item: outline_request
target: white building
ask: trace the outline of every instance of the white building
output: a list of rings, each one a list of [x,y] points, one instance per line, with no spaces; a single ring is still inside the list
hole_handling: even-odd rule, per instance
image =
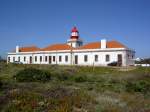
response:
[[[116,41],[108,41],[105,39],[100,40],[100,42],[95,42],[89,43],[84,45],[82,41],[79,37],[79,33],[76,27],[74,27],[71,32],[71,35],[69,40],[67,40],[67,42],[63,44],[56,44],[50,45],[44,48],[39,48],[35,46],[23,47],[16,46],[16,50],[14,52],[10,52],[8,53],[7,62],[16,62],[16,61],[20,62],[24,64],[50,64],[69,65],[83,65],[94,66],[92,65],[99,66],[107,66],[109,63],[116,62],[118,66],[127,66],[134,65],[134,62],[135,52],[124,45]]]

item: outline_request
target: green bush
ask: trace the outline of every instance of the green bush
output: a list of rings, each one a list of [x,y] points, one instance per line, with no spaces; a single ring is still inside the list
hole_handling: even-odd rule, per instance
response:
[[[2,84],[3,86],[1,79],[0,80],[0,88],[2,88]]]
[[[69,80],[71,78],[71,74],[67,73],[69,72],[61,71],[53,71],[55,72],[51,72],[53,77],[58,80],[61,81]]]
[[[76,76],[74,79],[75,82],[83,82],[87,81],[87,77],[85,76]]]
[[[36,69],[34,68],[26,68],[26,69],[19,71],[14,77],[17,81],[28,82],[33,81],[37,82],[35,81],[43,81],[41,82],[47,81],[51,79],[51,73],[48,72],[48,71]]]
[[[129,82],[126,84],[126,90],[130,92],[140,92],[145,93],[150,92],[150,82],[146,80],[139,80],[141,81]]]

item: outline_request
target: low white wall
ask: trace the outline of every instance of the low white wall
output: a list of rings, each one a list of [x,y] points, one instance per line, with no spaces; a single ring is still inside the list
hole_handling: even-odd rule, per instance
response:
[[[150,67],[150,64],[134,64],[134,66],[139,66],[146,67]]]
[[[124,50],[108,51],[91,51],[93,50],[85,52],[87,51],[82,52],[80,51],[76,51],[72,53],[72,64],[75,64],[75,61],[74,56],[77,55],[78,55],[78,65],[86,65],[93,66],[91,65],[100,66],[107,66],[107,64],[118,60],[118,54],[121,54],[122,56],[122,66],[127,66],[133,64],[134,64],[133,58],[132,60],[128,58],[127,54],[129,54],[128,51]],[[47,52],[41,53],[43,52],[31,53],[26,53],[8,54],[8,57],[10,57],[10,62],[13,62],[13,57],[15,57],[15,61],[18,61],[18,57],[20,57],[20,62],[22,62],[24,64],[30,64],[30,57],[32,57],[32,64],[49,64],[49,56],[51,56],[51,64],[69,65],[71,65],[71,53],[69,52],[60,52],[56,51],[58,52]],[[87,55],[88,57],[88,59],[86,63],[84,60],[84,55]],[[109,55],[110,57],[110,59],[107,63],[106,60],[106,55]],[[98,55],[98,60],[96,63],[95,60],[95,55]],[[66,54],[68,56],[68,60],[66,63],[65,58]],[[62,58],[61,63],[59,60],[59,56],[63,57]],[[42,62],[40,62],[40,56],[42,56]],[[37,60],[35,63],[35,56],[37,56]],[[47,56],[47,61],[45,61],[45,56]],[[55,56],[55,61],[53,61],[53,56]],[[26,61],[24,61],[24,57],[26,57]],[[132,53],[131,51],[131,53],[130,56]]]

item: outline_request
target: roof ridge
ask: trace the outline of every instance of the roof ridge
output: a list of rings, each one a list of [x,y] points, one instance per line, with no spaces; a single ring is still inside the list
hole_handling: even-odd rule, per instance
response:
[[[34,47],[39,48],[39,47],[35,45],[30,45],[32,46],[22,46],[19,48],[27,48]]]
[[[50,44],[47,46],[43,48],[45,48],[50,46],[59,45],[66,45],[64,44],[68,45],[65,43],[57,43],[55,44]]]

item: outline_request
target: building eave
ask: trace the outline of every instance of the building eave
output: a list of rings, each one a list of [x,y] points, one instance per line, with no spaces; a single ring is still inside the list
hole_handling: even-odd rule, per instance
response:
[[[57,52],[62,53],[66,53],[75,52],[73,53],[80,52],[107,52],[120,51],[124,51],[128,50],[133,51],[133,50],[126,48],[107,48],[105,49],[77,49],[63,50],[59,50],[45,51],[41,51],[27,52],[18,52],[20,53],[13,52],[9,52],[8,55],[24,54],[35,54],[50,53],[59,53]]]

